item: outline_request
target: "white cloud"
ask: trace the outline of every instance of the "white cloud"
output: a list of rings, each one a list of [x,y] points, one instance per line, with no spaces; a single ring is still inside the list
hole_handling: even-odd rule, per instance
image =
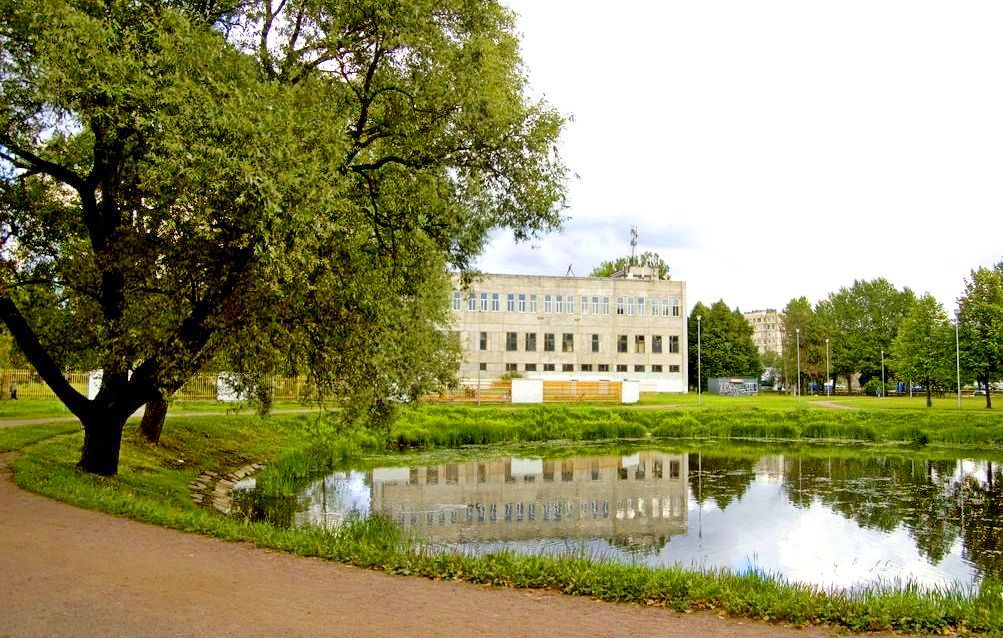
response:
[[[988,1],[959,4],[906,0],[805,3],[798,0],[691,2],[626,0],[615,5],[595,2],[507,0],[518,15],[525,60],[533,87],[563,112],[573,115],[561,145],[568,165],[581,178],[570,182],[568,231],[534,243],[540,248],[515,247],[501,234],[480,262],[485,271],[565,274],[569,263],[580,276],[600,261],[628,252],[629,225],[638,224],[641,249],[661,250],[675,277],[688,282],[690,302],[723,299],[744,309],[783,306],[791,297],[805,295],[814,301],[858,278],[888,277],[894,284],[932,293],[951,308],[970,269],[1003,259],[1003,189],[998,187],[1003,171],[1003,86],[997,81],[1003,45],[996,32],[1003,16],[1003,4]]]

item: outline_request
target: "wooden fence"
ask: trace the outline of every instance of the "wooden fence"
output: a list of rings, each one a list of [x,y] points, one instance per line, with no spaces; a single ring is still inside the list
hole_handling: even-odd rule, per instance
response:
[[[572,402],[595,403],[620,403],[621,399],[622,384],[618,381],[543,381],[543,403],[567,403]],[[431,403],[470,404],[511,404],[511,381],[481,382],[479,389],[477,383],[462,387],[457,390],[426,395],[420,400]]]
[[[425,395],[419,400],[430,403],[467,404],[504,404],[511,403],[511,381],[500,381],[482,382],[478,384],[466,385],[454,390]]]

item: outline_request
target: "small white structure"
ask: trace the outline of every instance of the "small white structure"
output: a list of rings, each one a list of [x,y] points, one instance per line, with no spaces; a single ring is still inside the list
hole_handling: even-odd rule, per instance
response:
[[[87,396],[88,400],[93,400],[97,395],[101,386],[104,371],[100,370],[89,371],[88,378],[88,391]]]
[[[217,401],[224,402],[237,402],[241,401],[245,398],[236,388],[238,384],[237,376],[231,373],[221,373],[217,375],[216,383],[217,389]]]
[[[511,393],[511,400],[513,404],[538,403],[543,403],[544,390],[543,379],[521,379],[517,378],[512,380]]]
[[[621,399],[621,403],[626,404],[631,404],[638,403],[640,398],[640,382],[636,380],[622,380]]]

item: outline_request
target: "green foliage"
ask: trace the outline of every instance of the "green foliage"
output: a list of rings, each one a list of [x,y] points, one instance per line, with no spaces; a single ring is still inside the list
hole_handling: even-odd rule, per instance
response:
[[[633,257],[627,256],[608,261],[604,261],[594,267],[589,276],[594,277],[611,277],[614,273],[624,271],[631,266],[639,266],[653,268],[658,278],[666,280],[670,279],[670,269],[666,262],[656,252],[646,251]]]
[[[708,308],[699,302],[692,308],[688,322],[689,380],[691,387],[696,387],[699,366],[701,373],[701,385],[706,391],[708,378],[737,376],[759,378],[763,370],[759,357],[758,350],[753,341],[753,328],[738,309],[731,310],[722,299]],[[700,326],[699,345],[697,316],[701,317]],[[702,363],[698,366],[698,354]]]
[[[941,388],[949,386],[955,375],[954,356],[954,332],[940,303],[928,294],[918,299],[903,321],[892,345],[892,365],[898,372],[899,378],[921,381],[925,387],[928,407],[932,405],[931,394],[934,386]]]
[[[353,421],[385,420],[396,404],[451,382],[460,350],[443,328],[447,324],[448,266],[466,271],[494,228],[509,228],[522,239],[559,226],[565,170],[555,151],[563,118],[544,103],[527,98],[512,13],[493,0],[412,1],[405,10],[385,0],[218,4],[0,0],[0,228],[3,232],[0,314],[32,363],[77,416],[115,409],[120,418],[159,393],[169,395],[207,364],[238,373],[237,386],[268,402],[268,374],[306,371],[311,393],[338,401]],[[67,385],[60,372],[68,365],[104,369],[102,392],[92,403]]]
[[[959,326],[962,363],[967,375],[975,376],[986,388],[991,383],[1000,379],[1003,374],[1003,261],[992,268],[980,268],[972,272],[970,278],[966,280],[964,294],[959,300]],[[991,408],[991,394],[986,392],[986,406]]]

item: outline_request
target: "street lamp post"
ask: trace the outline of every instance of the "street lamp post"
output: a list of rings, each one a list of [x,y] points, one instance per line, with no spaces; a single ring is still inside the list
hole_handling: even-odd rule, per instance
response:
[[[956,343],[956,372],[957,394],[957,406],[959,410],[961,407],[961,396],[960,373],[960,347],[959,334],[960,316],[957,316],[955,321]]]
[[[835,388],[830,388],[831,378],[830,370],[830,366],[829,345],[830,340],[828,337],[825,339],[826,347],[826,365],[827,363],[826,372],[826,397],[830,396],[830,390]]]
[[[800,394],[801,386],[800,388],[801,376],[800,353],[800,327],[796,327],[797,357],[797,376],[796,397],[800,398],[801,392]]]
[[[881,353],[881,370],[882,376],[881,397],[884,398],[886,394],[885,368],[884,356],[884,352],[882,348]]]
[[[697,381],[698,385],[698,405],[701,405],[702,397],[702,363],[701,340],[701,322],[702,316],[698,315],[696,316],[698,327],[698,377]]]

